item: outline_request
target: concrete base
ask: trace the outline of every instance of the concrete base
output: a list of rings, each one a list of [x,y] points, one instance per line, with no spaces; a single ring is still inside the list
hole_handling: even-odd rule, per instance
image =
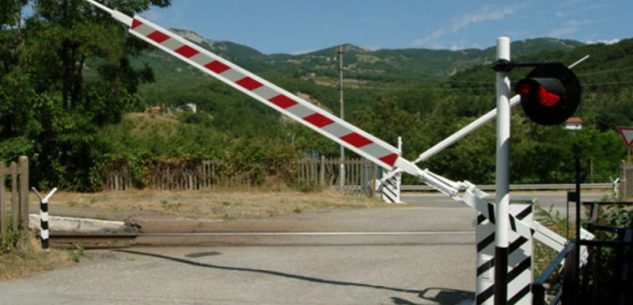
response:
[[[128,229],[125,222],[121,221],[109,221],[92,219],[68,217],[53,216],[49,216],[49,230],[57,232],[70,232],[83,233],[106,232],[127,231]],[[40,230],[40,215],[34,214],[30,214],[29,223],[29,227],[34,230]]]

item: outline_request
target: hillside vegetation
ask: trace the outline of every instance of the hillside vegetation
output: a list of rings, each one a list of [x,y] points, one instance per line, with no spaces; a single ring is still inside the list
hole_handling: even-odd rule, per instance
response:
[[[221,159],[231,161],[233,170],[255,172],[261,175],[289,173],[288,166],[305,153],[333,156],[338,154],[338,146],[306,128],[281,117],[277,112],[128,35],[111,19],[80,2],[65,6],[33,6],[34,14],[24,24],[16,22],[22,2],[14,0],[15,6],[0,23],[0,55],[3,65],[0,71],[0,160],[10,160],[23,153],[31,157],[34,182],[42,187],[57,186],[68,189],[97,190],[102,187],[104,169],[114,162],[129,164],[141,182],[147,164],[169,160]],[[400,135],[404,140],[404,155],[410,159],[494,107],[494,72],[488,67],[494,56],[494,49],[456,51],[415,49],[372,51],[346,44],[345,62],[345,94],[346,120],[393,144]],[[578,42],[544,38],[512,43],[513,58],[520,60],[557,60],[570,64],[589,53],[590,59],[575,69],[584,85],[583,103],[577,114],[589,123],[583,131],[574,134],[559,127],[537,126],[526,119],[518,108],[513,111],[512,183],[572,181],[572,143],[579,143],[583,151],[583,170],[588,181],[603,181],[616,174],[619,162],[626,152],[613,127],[630,124],[633,117],[633,93],[631,87],[633,68],[633,40],[625,40],[613,45],[585,45]],[[301,94],[327,109],[338,109],[337,68],[337,47],[299,55],[277,54],[267,55],[237,43],[212,41],[185,30],[178,30],[181,34],[292,92]],[[424,164],[434,171],[454,179],[467,179],[476,183],[491,183],[494,179],[494,125],[490,124]],[[197,104],[198,113],[180,112],[142,115],[147,105],[160,105],[165,112],[190,103]],[[142,10],[151,2],[166,5],[170,2],[137,0],[127,10]],[[528,70],[518,69],[512,72],[512,80],[518,81]],[[407,183],[417,182],[409,176]],[[114,37],[107,40],[95,37]]]

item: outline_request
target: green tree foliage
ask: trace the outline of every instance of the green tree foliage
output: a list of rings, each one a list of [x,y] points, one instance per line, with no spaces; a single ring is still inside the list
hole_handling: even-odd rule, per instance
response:
[[[98,168],[108,147],[98,133],[99,127],[120,121],[122,110],[139,99],[135,95],[139,83],[151,80],[151,71],[131,68],[128,57],[142,50],[141,44],[126,41],[123,27],[82,0],[38,0],[34,1],[4,1],[0,19],[1,35],[0,54],[3,64],[0,80],[2,85],[0,89],[0,159],[12,159],[21,153],[32,157],[33,178],[38,183],[83,190],[94,189],[99,186]],[[145,10],[152,4],[160,6],[170,5],[168,0],[136,0],[132,1],[107,1],[106,5],[112,5],[123,11],[134,12]],[[23,16],[22,11],[28,2],[32,11],[29,16]],[[84,76],[88,70],[96,71],[96,77],[88,79]]]
[[[57,186],[82,190],[94,190],[100,188],[102,171],[113,163],[126,163],[134,170],[137,183],[141,182],[148,163],[160,161],[175,162],[204,159],[230,159],[226,171],[254,173],[253,183],[261,183],[267,175],[289,175],[291,161],[305,153],[338,156],[338,145],[302,125],[283,118],[276,112],[216,80],[128,35],[124,26],[81,0],[0,0],[0,159],[7,160],[24,153],[32,158],[33,179],[42,186]],[[438,50],[386,50],[370,51],[348,45],[345,54],[346,71],[345,96],[346,120],[395,145],[398,135],[404,138],[404,156],[413,160],[423,151],[494,107],[494,74],[487,65],[494,57],[494,49],[452,51]],[[583,102],[577,114],[588,123],[584,130],[574,134],[559,127],[538,126],[528,121],[517,107],[513,112],[511,177],[513,183],[568,182],[573,179],[572,147],[582,148],[583,175],[590,181],[602,181],[617,174],[618,160],[624,156],[624,150],[613,127],[632,124],[633,116],[633,54],[633,40],[625,40],[613,45],[584,45],[575,42],[544,39],[513,43],[513,54],[521,60],[559,60],[568,64],[589,53],[592,58],[575,69],[584,87]],[[261,75],[291,92],[305,94],[321,107],[338,114],[337,66],[336,49],[327,49],[303,55],[265,54],[235,43],[202,41],[201,45]],[[494,179],[494,127],[491,123],[421,165],[453,179],[466,179],[476,183],[491,183]],[[168,6],[169,0],[111,0],[101,2],[130,15],[145,10],[151,5]],[[196,104],[200,112],[154,115],[125,112],[139,112],[149,105],[159,105],[172,112],[191,103]],[[518,69],[512,72],[513,81],[520,79],[525,71]],[[28,3],[30,15],[21,14]],[[418,182],[409,176],[405,183]]]

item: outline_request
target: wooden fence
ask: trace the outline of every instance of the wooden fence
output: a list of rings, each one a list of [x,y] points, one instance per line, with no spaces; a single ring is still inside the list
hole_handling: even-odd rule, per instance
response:
[[[196,190],[208,188],[215,186],[237,186],[256,185],[261,175],[251,171],[243,172],[233,169],[229,163],[221,160],[194,160],[190,161],[170,162],[158,162],[147,165],[142,179],[144,187],[152,189],[173,191],[182,190]],[[296,161],[285,174],[284,180],[297,186],[327,188],[339,186],[339,169],[340,163],[339,159],[316,158],[304,158]],[[345,192],[355,194],[365,194],[373,196],[374,182],[376,175],[376,167],[370,161],[363,159],[346,159],[345,163]],[[121,191],[134,188],[132,173],[126,162],[116,162],[109,165],[104,174],[105,189]]]
[[[156,162],[145,165],[144,171],[146,172],[141,179],[143,186],[150,189],[176,191],[183,190],[196,190],[208,188],[215,186],[239,186],[252,185],[256,184],[257,179],[257,175],[251,171],[243,172],[233,169],[229,163],[221,160],[192,160],[190,161]],[[104,182],[106,190],[113,190],[122,191],[128,189],[134,188],[132,173],[128,165],[124,162],[116,162],[108,166],[104,174]]]
[[[27,230],[29,225],[29,209],[28,205],[29,187],[29,166],[27,157],[23,156],[18,158],[18,162],[11,162],[9,166],[5,166],[4,162],[0,162],[0,198],[0,239],[5,240],[10,229],[14,231],[23,230]]]
[[[313,186],[317,186],[321,188],[339,188],[340,170],[340,159],[336,158],[329,159],[323,157],[319,158],[307,158],[296,161],[296,181],[298,185]],[[374,196],[375,187],[375,183],[377,172],[376,166],[368,160],[364,159],[347,159],[343,162],[345,169],[345,181],[343,190],[345,193]]]

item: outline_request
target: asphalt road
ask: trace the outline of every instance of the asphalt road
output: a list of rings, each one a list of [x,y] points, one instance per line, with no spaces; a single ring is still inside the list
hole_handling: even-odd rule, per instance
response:
[[[512,192],[510,197],[525,198],[536,198],[539,205],[546,210],[551,210],[554,215],[557,211],[560,217],[566,217],[567,209],[567,192],[563,191],[546,191],[544,192]],[[403,201],[413,205],[418,205],[428,207],[461,207],[462,205],[447,197],[437,193],[403,193],[401,197]],[[610,194],[608,191],[604,192],[596,191],[586,191],[581,193],[581,201],[598,201],[604,198]],[[575,219],[575,203],[569,203],[569,211],[570,219]]]
[[[139,247],[118,251],[91,251],[85,259],[75,267],[48,272],[30,278],[0,283],[0,305],[83,304],[359,304],[468,304],[472,298],[475,282],[474,210],[434,194],[404,194],[404,198],[411,203],[401,208],[357,210],[293,215],[287,218],[216,224],[221,230],[192,237],[191,244],[197,247]],[[564,206],[564,194],[538,194],[542,203],[551,202],[557,207]],[[186,237],[175,235],[171,239],[182,241]]]

